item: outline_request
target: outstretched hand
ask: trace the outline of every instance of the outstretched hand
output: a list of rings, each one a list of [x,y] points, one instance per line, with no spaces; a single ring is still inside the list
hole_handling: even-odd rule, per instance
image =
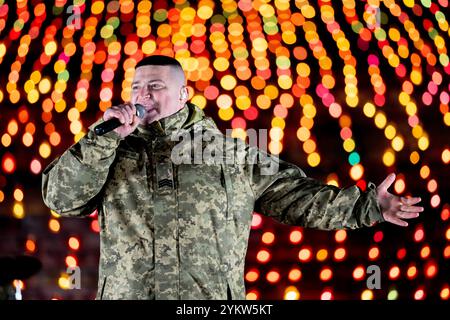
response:
[[[421,197],[414,197],[410,198],[400,197],[394,195],[388,192],[388,189],[396,179],[396,175],[393,173],[388,176],[377,188],[377,200],[381,207],[383,216],[386,221],[404,227],[408,226],[408,223],[401,219],[410,219],[419,217],[419,212],[423,212],[424,208],[420,206],[413,206],[421,201]]]

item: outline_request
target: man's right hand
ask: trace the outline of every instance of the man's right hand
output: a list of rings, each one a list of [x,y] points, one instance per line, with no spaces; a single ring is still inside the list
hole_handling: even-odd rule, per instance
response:
[[[136,114],[136,109],[134,105],[130,103],[127,103],[116,106],[110,107],[112,108],[107,109],[103,115],[103,120],[106,121],[111,119],[116,118],[123,124],[115,129],[113,130],[123,138],[124,138],[130,134],[136,129],[139,124],[141,120]]]

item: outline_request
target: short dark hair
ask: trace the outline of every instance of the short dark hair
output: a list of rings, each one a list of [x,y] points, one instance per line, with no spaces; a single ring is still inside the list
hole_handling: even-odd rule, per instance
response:
[[[151,55],[153,56],[148,56],[144,58],[136,64],[135,69],[142,66],[150,65],[171,66],[178,67],[182,70],[183,70],[181,64],[174,58],[168,56],[160,55]]]

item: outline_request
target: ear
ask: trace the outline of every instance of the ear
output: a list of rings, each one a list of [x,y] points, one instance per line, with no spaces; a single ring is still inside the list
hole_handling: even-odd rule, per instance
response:
[[[184,85],[181,89],[180,96],[180,100],[188,100],[189,95],[188,92],[186,85],[185,87]]]

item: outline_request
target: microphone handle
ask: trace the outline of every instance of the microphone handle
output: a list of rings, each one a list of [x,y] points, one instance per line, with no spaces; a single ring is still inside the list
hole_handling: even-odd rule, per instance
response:
[[[98,125],[94,128],[94,131],[96,135],[101,136],[113,130],[122,125],[122,124],[119,119],[115,118],[110,119]]]
[[[115,118],[106,121],[98,125],[94,128],[94,133],[95,131],[96,135],[101,136],[113,130],[122,125],[122,124],[119,119]],[[141,119],[143,119],[145,114],[145,107],[142,105],[138,103],[135,104],[136,111],[136,115]]]

